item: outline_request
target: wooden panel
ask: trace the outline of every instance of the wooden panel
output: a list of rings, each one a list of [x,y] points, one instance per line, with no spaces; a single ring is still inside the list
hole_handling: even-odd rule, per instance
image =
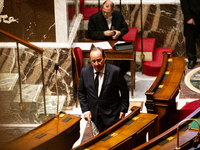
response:
[[[177,124],[172,127],[163,133],[157,136],[146,143],[143,144],[133,149],[134,150],[147,150],[145,149],[152,150],[168,150],[175,149],[176,146],[177,148],[177,128],[179,124],[178,122]],[[197,131],[188,129],[188,125],[189,126],[191,121],[186,121],[182,124],[180,124],[179,129],[179,141],[181,149],[187,150],[190,149],[194,149],[193,146],[193,142],[198,132]],[[199,118],[200,118],[200,107],[192,113],[187,117],[184,119]],[[200,148],[200,144],[197,145],[198,149]]]
[[[155,124],[155,120],[157,117],[157,115],[153,114],[139,113],[139,114],[128,116],[126,118],[126,122],[125,120],[121,120],[122,125],[114,130],[113,131],[113,127],[111,127],[105,131],[101,133],[89,141],[84,143],[81,145],[73,149],[73,150],[86,149],[91,149],[89,150],[96,149],[122,149],[120,148],[128,149],[132,148],[140,144],[141,144],[141,140],[145,138],[146,133],[153,128]],[[144,139],[143,142],[145,142]],[[138,107],[133,107],[136,108]]]
[[[111,136],[110,137],[108,140],[104,141],[99,141],[94,144],[90,147],[87,148],[91,150],[94,149],[99,149],[104,148],[109,149],[116,146],[117,145],[121,145],[118,143],[125,144],[123,141],[127,141],[125,140],[129,138],[129,137],[133,137],[133,138],[137,139],[137,136],[138,132],[144,128],[154,122],[151,121],[156,119],[157,115],[149,114],[148,114],[141,113],[136,116],[132,118],[133,122],[131,124],[127,125],[126,124],[112,133],[107,136]],[[133,120],[136,119],[137,117],[137,120]],[[134,146],[134,143],[133,144]]]
[[[156,91],[154,95],[153,94],[154,100],[156,100],[165,101],[171,99],[169,98],[173,97],[174,93],[176,93],[176,92],[179,88],[179,83],[168,83],[170,82],[163,84],[163,86],[158,93]]]
[[[152,85],[146,92],[147,99],[145,104],[147,108],[147,112],[150,113],[158,114],[158,120],[156,126],[156,128],[148,135],[150,135],[150,139],[164,131],[168,128],[167,123],[167,119],[169,119],[169,112],[175,112],[176,108],[176,106],[175,99],[179,92],[180,83],[182,79],[184,73],[185,65],[185,61],[184,57],[173,57],[169,58],[170,54],[166,52],[164,52],[163,58],[163,62],[159,73],[156,79]]]
[[[80,133],[79,135],[80,126],[79,122],[81,118],[76,117],[71,115],[65,115],[57,121],[54,117],[42,124],[40,126],[13,140],[3,146],[5,150],[9,149],[10,150],[18,150],[37,149],[41,149],[41,150],[45,148],[54,150],[55,149],[70,149],[74,143],[79,137]],[[66,118],[70,118],[67,122],[63,122]],[[75,136],[70,136],[70,135],[74,135]]]
[[[54,9],[54,0],[41,0],[43,1],[37,0],[4,0],[4,7],[2,12],[1,15],[6,15],[9,17],[7,18],[12,17],[17,20],[17,21],[9,23],[10,24],[2,22],[0,24],[0,29],[1,29],[22,39],[26,41],[33,42],[55,42],[55,27],[54,22],[55,24]],[[0,38],[0,42],[8,42],[12,41],[12,40],[6,37],[1,35]]]
[[[168,61],[169,62],[171,61],[169,60],[172,59],[171,64],[171,66],[168,65],[167,70],[172,70],[170,71],[178,70],[182,70],[180,71],[185,70],[185,58],[183,57],[173,57],[171,58],[169,58]]]

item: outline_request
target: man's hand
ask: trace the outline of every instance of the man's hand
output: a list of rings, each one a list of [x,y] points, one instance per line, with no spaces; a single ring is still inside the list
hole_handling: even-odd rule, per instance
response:
[[[191,19],[187,21],[187,24],[191,24],[195,25],[195,23],[192,17]]]
[[[84,118],[86,121],[90,121],[88,120],[91,119],[92,115],[91,116],[91,112],[87,112],[89,113],[84,114]]]
[[[125,114],[127,113],[121,112],[120,113],[119,119],[121,119],[125,118]]]
[[[116,33],[112,30],[106,30],[105,32],[104,30],[104,35],[107,36],[112,36]]]
[[[115,33],[116,34],[112,36],[113,39],[117,39],[121,34],[121,32],[117,30],[114,30]]]

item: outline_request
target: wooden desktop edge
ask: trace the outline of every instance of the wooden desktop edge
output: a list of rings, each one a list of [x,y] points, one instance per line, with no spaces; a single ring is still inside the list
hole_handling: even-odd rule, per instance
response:
[[[126,116],[126,117],[115,124],[106,130],[102,132],[98,135],[85,142],[78,146],[72,149],[73,150],[82,150],[82,149],[90,146],[100,140],[104,137],[108,135],[114,131],[122,126],[134,116],[138,115],[140,112],[140,107],[133,106],[132,109],[131,107],[132,112]]]
[[[179,123],[177,123],[177,124],[170,128],[164,132],[160,134],[154,138],[147,142],[137,147],[136,147],[133,149],[131,150],[135,150],[142,149],[140,150],[144,149],[144,150],[148,148],[150,148],[148,147],[154,145],[158,142],[159,138],[161,141],[164,137],[168,137],[167,136],[177,132],[177,128]],[[185,119],[189,119],[194,117],[200,113],[200,107],[198,107],[198,108],[185,118]],[[184,123],[182,123],[182,125],[180,127],[184,125]]]

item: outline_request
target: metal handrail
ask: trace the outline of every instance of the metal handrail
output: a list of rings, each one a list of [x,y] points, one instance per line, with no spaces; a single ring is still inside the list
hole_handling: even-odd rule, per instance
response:
[[[17,37],[7,32],[0,29],[0,33],[12,39],[16,42],[17,46],[18,63],[18,70],[19,78],[20,82],[19,80],[20,94],[20,109],[21,111],[24,110],[24,106],[25,107],[22,102],[22,97],[21,82],[20,68],[19,59],[19,43],[26,46],[27,47],[32,49],[40,53],[41,55],[41,64],[42,74],[43,90],[44,106],[45,121],[46,119],[47,121],[49,117],[47,116],[46,111],[46,106],[45,93],[44,78],[43,62],[43,54],[44,50],[43,49],[36,46],[32,44]]]

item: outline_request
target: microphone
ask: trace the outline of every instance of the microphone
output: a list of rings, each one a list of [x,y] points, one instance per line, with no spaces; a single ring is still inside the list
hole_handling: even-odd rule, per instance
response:
[[[54,69],[56,72],[57,75],[57,71],[59,67],[59,64],[57,63],[55,63]]]
[[[56,80],[57,75],[57,71],[59,67],[59,64],[57,63],[55,63],[55,68],[54,66],[55,74],[55,82],[57,94],[57,111],[55,115],[55,119],[58,120],[59,120],[59,115],[58,111],[59,103],[59,97],[57,83],[57,78]]]

